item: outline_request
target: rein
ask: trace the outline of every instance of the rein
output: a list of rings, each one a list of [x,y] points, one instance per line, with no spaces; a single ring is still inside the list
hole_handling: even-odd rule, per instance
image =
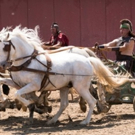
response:
[[[46,71],[40,70],[35,69],[31,68],[24,67],[21,69],[18,68],[18,69],[14,66],[12,67],[8,70],[12,69],[10,70],[15,72],[16,71],[20,71],[21,70],[33,72],[40,73],[46,73]],[[48,71],[49,75],[59,75],[66,76],[64,75],[75,76],[95,76],[93,75],[85,75],[81,74],[83,75],[73,74],[66,74],[62,73],[52,72],[49,71],[49,73]]]
[[[45,53],[38,53],[35,49],[32,54],[24,57],[18,58],[14,60],[9,60],[10,56],[11,47],[12,45],[15,50],[15,47],[11,41],[12,40],[8,41],[8,45],[5,44],[5,48],[4,46],[3,50],[8,52],[7,61],[7,63],[13,63],[11,62],[22,60],[30,57],[31,58],[22,64],[23,65],[17,66],[12,66],[7,69],[10,73],[10,75],[12,79],[14,82],[15,83],[16,83],[13,79],[12,74],[11,76],[11,72],[16,72],[22,70],[33,72],[37,71],[36,70],[36,69],[27,68],[27,67],[31,62],[33,59],[37,60],[40,64],[47,68],[46,72],[45,70],[44,72],[44,76],[42,80],[40,90],[45,86],[45,87],[50,83],[55,87],[51,81],[50,82],[49,75],[49,70],[50,70],[52,65],[51,60],[48,55],[44,52]],[[42,55],[40,54],[44,54],[46,58],[47,64],[48,65],[46,65],[40,61],[35,57],[38,55]],[[41,70],[37,70],[38,74]]]
[[[30,55],[19,58],[18,58],[14,60],[8,60],[8,62],[13,62],[25,59],[31,57],[35,58],[34,57],[36,58],[37,55],[46,54],[46,52],[38,53],[35,49],[34,52]]]
[[[25,59],[30,57],[30,59],[26,61],[26,62],[19,66],[10,66],[12,67],[8,68],[8,71],[12,72],[10,71],[16,72],[22,70],[31,72],[42,73],[46,74],[46,73],[47,72],[47,74],[51,75],[64,75],[62,76],[66,75],[79,76],[94,76],[92,75],[86,75],[70,74],[58,73],[54,72],[46,71],[39,70],[31,68],[27,68],[27,67],[31,62],[32,59],[38,60],[37,61],[48,69],[51,69],[51,61],[46,52],[44,52],[38,53],[35,49],[34,52],[30,55],[15,59],[16,60],[8,60],[10,59],[6,60],[11,63],[12,62],[13,62]],[[47,65],[44,64],[35,57],[42,54],[44,54],[46,56],[47,60]],[[11,41],[12,40],[8,41],[8,45],[4,45],[7,46],[11,46],[9,47],[10,49],[6,49],[6,51],[8,51],[10,55],[10,53],[11,47],[12,45],[15,50],[15,47]],[[66,48],[64,49],[61,50],[61,49],[57,51],[56,50],[54,51],[49,52],[51,53],[55,53],[61,51],[66,50]],[[72,46],[71,46],[70,49],[74,47]],[[67,49],[69,49],[68,47]]]
[[[6,47],[3,48],[3,50],[8,52],[7,61],[7,63],[10,63],[21,60],[28,58],[31,58],[29,59],[21,65],[19,66],[12,66],[7,69],[10,73],[10,75],[13,81],[16,83],[13,79],[12,74],[11,76],[11,72],[15,72],[23,70],[23,71],[27,71],[32,72],[40,73],[44,74],[44,76],[42,80],[40,90],[44,87],[48,87],[46,86],[50,83],[56,88],[52,82],[50,81],[49,76],[50,75],[60,75],[64,76],[65,75],[80,76],[94,76],[92,75],[83,75],[71,74],[67,74],[52,72],[50,72],[51,68],[52,65],[51,60],[47,54],[47,53],[44,52],[40,53],[38,53],[35,49],[31,55],[30,55],[15,59],[16,60],[9,60],[11,48],[11,45],[15,50],[15,47],[11,41],[11,40],[7,43],[9,44],[4,46]],[[27,68],[29,64],[30,64],[33,59],[37,60],[40,64],[47,68],[47,70],[45,71],[31,68]],[[43,54],[44,54],[46,58],[47,62],[47,65],[46,65],[37,59],[36,56],[40,55]],[[73,48],[72,46],[71,48]],[[53,51],[52,53],[54,53]]]
[[[36,57],[37,55],[46,54],[59,53],[57,52],[65,51],[65,50],[74,48],[74,46],[70,46],[70,47],[65,48],[67,47],[65,47],[61,49],[54,50],[50,50],[46,52],[43,52],[39,53],[35,51],[36,52],[31,55],[26,56],[19,58],[18,58],[14,60],[8,60],[9,63],[21,60],[27,58],[32,57]],[[11,41],[8,42],[13,43]],[[13,44],[12,43],[12,45],[13,45]],[[15,47],[14,46],[14,48],[15,48]]]
[[[23,71],[27,71],[32,72],[41,73],[41,70],[34,69],[30,68],[27,68],[27,67],[31,62],[33,59],[37,60],[40,64],[47,68],[47,70],[42,72],[43,74],[44,72],[44,76],[42,80],[40,89],[38,90],[40,90],[44,87],[45,87],[50,83],[55,87],[51,81],[50,81],[49,77],[50,73],[49,75],[49,70],[50,70],[52,65],[51,60],[45,53],[45,56],[47,61],[47,65],[46,65],[37,59],[36,56],[40,54],[35,55],[35,52],[38,52],[36,51],[34,51],[31,56],[31,58],[21,65],[19,66],[12,66],[8,69],[10,73],[11,72],[15,72],[23,70]],[[20,58],[19,60],[21,60]]]

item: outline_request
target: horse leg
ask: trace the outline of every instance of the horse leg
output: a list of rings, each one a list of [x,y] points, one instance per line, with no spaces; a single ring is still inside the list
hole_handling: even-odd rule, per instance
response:
[[[14,88],[19,89],[20,87],[11,80],[13,79],[7,78],[0,78],[0,84],[5,84]]]
[[[0,101],[4,102],[6,99],[7,98],[3,97],[1,87],[2,89],[2,85],[5,84],[9,86],[13,87],[17,89],[20,88],[20,87],[13,82],[10,78],[0,78],[0,86],[1,84],[0,89]],[[7,88],[6,91],[2,91],[6,93],[7,96],[9,92]]]
[[[35,104],[30,104],[29,106],[28,104],[29,112],[29,119],[30,123],[33,123],[33,117],[35,108]]]
[[[4,102],[4,101],[7,99],[3,97],[1,87],[2,89],[2,85],[0,83],[0,101]]]
[[[1,100],[2,104],[0,104],[0,111],[5,111],[6,109],[5,105],[6,101],[7,98],[3,97],[1,87],[2,89],[2,85],[0,83],[0,102]]]
[[[33,82],[33,83],[28,84],[22,88],[16,91],[15,95],[16,99],[17,99],[21,102],[26,106],[29,108],[30,115],[29,116],[30,122],[33,122],[33,114],[35,110],[35,106],[34,101],[30,100],[28,100],[22,97],[24,94],[27,94],[32,92],[40,88],[36,87],[37,86],[36,83]]]
[[[84,112],[86,112],[87,109],[86,102],[82,97],[80,97],[79,106],[80,104],[80,109]]]
[[[85,90],[84,87],[81,87],[83,86],[76,84],[78,83],[75,84],[74,82],[74,86],[75,88],[78,92],[81,97],[88,103],[89,107],[89,109],[86,119],[81,122],[80,124],[83,125],[89,124],[91,117],[91,116],[93,112],[94,107],[96,103],[96,99],[91,95],[89,91],[89,87],[90,85],[89,84],[83,85],[85,86]],[[84,90],[82,90],[83,88]]]
[[[97,104],[98,111],[99,113],[102,112],[107,113],[109,111],[110,107],[110,105],[106,102],[105,95],[105,91],[104,93],[105,87],[103,85],[98,82],[97,85],[98,89],[97,87],[98,98],[99,97]]]
[[[85,90],[87,91],[83,91],[81,94],[81,95],[87,102],[89,106],[89,109],[86,119],[81,122],[80,124],[83,125],[89,124],[90,120],[91,120],[91,116],[93,112],[95,104],[96,104],[96,99],[90,94],[89,90]]]
[[[68,88],[63,88],[61,89],[60,90],[60,97],[61,101],[60,104],[60,108],[56,115],[50,120],[47,122],[48,125],[53,123],[57,123],[56,122],[62,113],[66,108],[68,105],[68,95],[69,91]]]
[[[21,102],[26,106],[28,106],[33,103],[34,103],[34,101],[25,99],[23,96],[23,95],[28,94],[35,91],[36,90],[40,89],[39,88],[36,84],[37,83],[31,82],[33,83],[30,83],[20,89],[16,91],[15,95],[16,99],[17,99]]]

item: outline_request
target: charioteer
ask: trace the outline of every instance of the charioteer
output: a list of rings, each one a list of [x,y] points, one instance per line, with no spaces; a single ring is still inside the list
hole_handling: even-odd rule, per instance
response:
[[[116,62],[124,62],[124,65],[125,69],[131,73],[131,70],[133,62],[133,53],[135,41],[135,34],[133,33],[132,24],[130,20],[126,19],[122,19],[120,22],[120,35],[122,36],[108,43],[101,45],[98,46],[98,49],[100,49],[108,51],[115,51],[116,55]]]
[[[50,38],[50,41],[44,43],[46,44],[42,45],[43,49],[57,49],[61,47],[68,46],[69,44],[69,40],[66,35],[59,30],[59,25],[57,23],[53,23],[51,26],[51,32],[52,34]]]

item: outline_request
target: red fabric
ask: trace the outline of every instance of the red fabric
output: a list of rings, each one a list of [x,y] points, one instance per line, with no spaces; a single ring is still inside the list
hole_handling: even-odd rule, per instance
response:
[[[62,44],[62,46],[68,46],[69,44],[69,40],[66,36],[65,34],[61,33],[60,33],[56,36],[51,35],[53,36],[51,36],[50,41],[51,45],[54,45],[58,43],[59,40]]]

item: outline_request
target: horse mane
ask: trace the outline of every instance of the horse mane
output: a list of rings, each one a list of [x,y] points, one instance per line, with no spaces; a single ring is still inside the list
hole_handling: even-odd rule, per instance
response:
[[[0,32],[0,40],[3,41],[4,41],[8,34],[9,33],[11,32],[11,27],[5,27],[7,28],[4,27]]]
[[[43,51],[43,48],[41,46],[43,43],[39,36],[38,35],[39,26],[36,26],[35,29],[28,29],[27,27],[21,28],[21,25],[17,26],[11,31],[10,29],[10,31],[6,29],[2,30],[4,31],[8,32],[7,31],[11,34],[11,37],[15,37],[13,36],[20,38],[24,41],[28,43],[28,44],[33,46],[35,50],[39,51]]]

